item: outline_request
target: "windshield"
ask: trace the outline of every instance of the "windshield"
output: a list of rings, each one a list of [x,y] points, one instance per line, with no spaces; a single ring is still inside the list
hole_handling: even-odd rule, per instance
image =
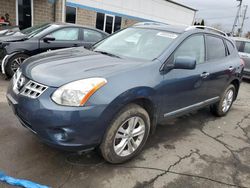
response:
[[[95,51],[103,52],[115,55],[115,56],[133,58],[145,60],[153,60],[161,55],[171,43],[178,35],[174,33],[163,31],[151,29],[135,28],[128,28],[121,31],[111,36],[94,46],[93,49]]]
[[[30,38],[34,36],[50,26],[50,24],[41,24],[43,25],[39,25],[27,28],[23,30],[21,30],[22,33],[28,36],[28,38]]]

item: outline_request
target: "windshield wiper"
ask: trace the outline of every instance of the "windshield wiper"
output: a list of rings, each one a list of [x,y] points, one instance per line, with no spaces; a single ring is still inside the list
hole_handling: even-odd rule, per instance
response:
[[[119,56],[105,51],[101,51],[97,50],[98,51],[93,51],[99,53],[113,57],[120,58],[122,57]]]

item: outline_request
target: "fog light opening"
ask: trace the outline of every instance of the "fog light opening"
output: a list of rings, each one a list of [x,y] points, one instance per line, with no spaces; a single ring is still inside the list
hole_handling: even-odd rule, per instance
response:
[[[54,133],[54,138],[58,141],[63,142],[68,140],[68,136],[67,132],[66,132],[63,130],[58,130],[58,132]]]

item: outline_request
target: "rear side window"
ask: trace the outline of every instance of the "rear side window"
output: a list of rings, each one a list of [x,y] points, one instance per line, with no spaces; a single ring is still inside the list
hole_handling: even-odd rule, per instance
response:
[[[87,42],[97,42],[103,39],[103,35],[99,32],[89,29],[84,29],[84,41]]]
[[[245,53],[249,53],[250,55],[250,42],[246,42],[245,44],[244,51]]]
[[[226,39],[227,48],[228,46],[229,55],[234,53],[235,48],[232,43],[227,40]]]
[[[204,37],[201,35],[195,35],[197,36],[193,36],[184,41],[181,45],[176,51],[174,55],[174,59],[175,58],[183,56],[191,57],[196,58],[196,60],[197,64],[204,63],[205,59],[205,50]]]
[[[209,36],[206,37],[207,51],[207,59],[210,60],[220,59],[225,57],[226,55],[226,51],[225,46],[223,40],[217,37]]]

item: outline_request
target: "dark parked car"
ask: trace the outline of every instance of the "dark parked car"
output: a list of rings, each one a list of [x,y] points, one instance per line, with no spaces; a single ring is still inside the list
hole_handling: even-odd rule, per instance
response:
[[[238,49],[240,57],[244,60],[245,64],[245,67],[243,73],[243,77],[249,79],[250,79],[250,39],[242,38],[234,38],[232,39],[236,41],[236,45]]]
[[[23,126],[29,129],[43,141],[48,144],[65,150],[82,151],[88,149],[99,148],[104,158],[111,163],[121,163],[130,159],[139,153],[150,135],[154,132],[156,125],[164,122],[168,119],[182,115],[209,105],[213,113],[218,116],[226,115],[237,97],[240,85],[243,66],[240,59],[234,43],[228,38],[206,30],[157,24],[137,25],[121,31],[107,38],[95,45],[91,51],[81,48],[75,48],[44,53],[30,58],[24,63],[14,76],[10,84],[7,94],[7,98],[11,107]]]
[[[1,26],[0,24],[0,37],[6,35],[11,35],[15,33],[16,32],[20,31],[18,27],[16,26]]]
[[[72,24],[60,23],[52,23],[33,27],[23,30],[20,32],[16,32],[10,35],[0,37],[0,61],[2,73],[7,75],[8,77],[12,77],[15,72],[23,61],[29,57],[49,50],[53,50],[72,47],[83,46],[88,49],[92,47],[92,45],[101,40],[105,38],[108,34],[99,30],[82,26]]]

